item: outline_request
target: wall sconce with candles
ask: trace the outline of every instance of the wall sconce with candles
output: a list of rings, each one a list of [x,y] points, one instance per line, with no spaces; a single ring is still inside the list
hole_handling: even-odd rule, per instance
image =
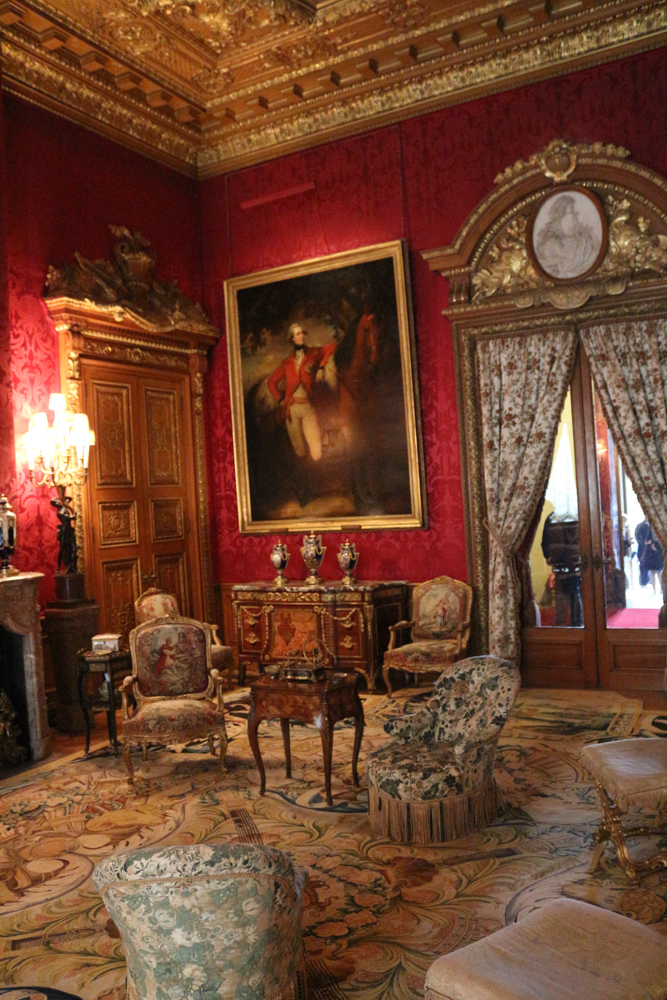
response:
[[[83,485],[87,477],[90,447],[95,443],[95,433],[90,429],[87,414],[68,411],[63,394],[51,393],[48,409],[54,413],[53,422],[49,426],[47,412],[36,413],[31,417],[28,431],[22,440],[27,452],[30,479],[38,486],[55,487],[58,497],[51,500],[51,505],[57,509],[59,522],[58,535],[59,546],[58,573],[72,574],[77,573],[77,549],[75,527],[76,513],[72,506],[72,499],[66,492],[74,485]]]
[[[58,696],[57,729],[67,732],[80,732],[86,729],[86,721],[79,705],[77,685],[78,674],[77,651],[90,646],[92,636],[97,632],[99,609],[94,600],[86,598],[84,575],[77,570],[76,514],[69,491],[75,486],[83,486],[87,478],[90,447],[95,443],[95,436],[89,425],[87,415],[67,410],[64,395],[57,393],[50,396],[48,409],[53,412],[53,422],[49,425],[47,413],[37,413],[32,416],[22,443],[27,452],[30,479],[38,486],[54,487],[58,495],[50,501],[58,515],[58,571],[55,575],[56,600],[48,603],[44,613],[45,630],[49,640]]]

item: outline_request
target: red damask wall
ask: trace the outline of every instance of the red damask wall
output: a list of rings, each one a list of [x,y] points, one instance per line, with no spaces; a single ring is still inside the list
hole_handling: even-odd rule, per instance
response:
[[[6,210],[6,192],[4,150],[4,119],[2,106],[0,102],[0,494],[8,491],[13,483],[15,472],[15,458],[12,399],[11,364],[10,336],[8,316],[6,269],[6,236],[5,232]]]
[[[202,222],[204,266],[204,305],[215,323],[224,326],[223,282],[228,277],[391,239],[406,238],[409,252],[417,347],[430,527],[422,531],[352,534],[362,554],[358,573],[365,578],[422,580],[443,572],[466,578],[463,511],[453,346],[450,326],[440,313],[446,303],[446,282],[425,266],[419,251],[450,243],[471,211],[492,189],[495,176],[507,166],[543,148],[555,136],[574,141],[604,141],[627,147],[635,160],[667,176],[667,142],[663,114],[667,103],[667,62],[665,49],[420,117],[353,139],[341,141],[202,183]],[[226,345],[223,338],[214,353],[208,385],[213,533],[220,581],[266,579],[271,571],[267,556],[274,538],[238,534]],[[243,210],[240,203],[309,183],[315,182],[315,189]],[[340,576],[335,556],[341,536],[331,532],[322,539],[329,546],[322,573],[330,579]],[[293,556],[287,575],[299,577],[303,571],[296,536],[287,541]]]
[[[422,579],[444,572],[466,577],[465,548],[453,345],[449,326],[440,313],[446,303],[446,282],[425,267],[419,251],[448,243],[477,203],[492,189],[495,175],[520,157],[527,157],[556,136],[583,141],[600,140],[626,146],[636,160],[667,176],[664,108],[667,104],[667,62],[661,50],[435,113],[199,184],[17,99],[5,97],[4,135],[6,151],[7,243],[14,423],[17,437],[25,431],[29,414],[46,406],[49,393],[59,388],[56,335],[40,301],[47,266],[71,260],[76,249],[89,257],[109,257],[112,241],[107,225],[112,222],[140,229],[156,248],[160,276],[177,280],[197,300],[203,286],[204,304],[215,323],[224,327],[223,282],[229,276],[392,239],[407,239],[416,333],[430,527],[422,531],[362,533],[353,537],[362,553],[359,573],[365,577]],[[217,580],[228,581],[269,577],[268,554],[273,537],[239,536],[238,527],[225,338],[213,352],[208,390],[212,531]],[[12,496],[21,521],[19,567],[48,571],[42,599],[51,599],[56,550],[55,525],[46,492],[32,489],[21,470]],[[313,181],[316,189],[244,210],[240,202]],[[339,577],[335,554],[341,537],[331,532],[323,538],[329,549],[323,568],[326,578]],[[9,440],[2,426],[2,385],[9,375],[0,315],[0,443]],[[297,538],[292,537],[289,576],[302,575]]]
[[[41,301],[47,267],[72,261],[76,250],[88,258],[109,258],[113,241],[108,224],[121,224],[142,231],[156,250],[160,276],[166,280],[178,279],[182,288],[197,301],[201,296],[201,261],[198,187],[196,183],[120,146],[14,98],[4,96],[4,118],[7,182],[7,250],[15,438],[25,432],[30,414],[46,408],[50,392],[59,390],[58,350],[55,330]],[[46,571],[40,594],[42,601],[52,600],[57,553],[55,512],[49,507],[50,491],[32,487],[21,462],[12,497],[19,520],[19,548],[14,562],[20,569]]]

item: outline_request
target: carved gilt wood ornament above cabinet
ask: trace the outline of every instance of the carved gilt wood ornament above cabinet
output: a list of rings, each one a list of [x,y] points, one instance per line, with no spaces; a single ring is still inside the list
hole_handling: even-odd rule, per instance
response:
[[[667,314],[667,180],[652,171],[632,162],[628,150],[603,143],[573,144],[557,139],[525,161],[518,161],[496,177],[494,190],[474,209],[451,245],[422,253],[428,265],[449,280],[449,307],[443,312],[452,321],[457,358],[459,415],[466,507],[469,578],[476,588],[476,645],[486,648],[488,628],[488,573],[480,425],[476,373],[477,342],[483,338],[533,333],[537,330],[577,328],[581,323]],[[570,257],[569,269],[561,264],[564,256]]]
[[[76,253],[76,263],[49,268],[44,299],[59,335],[61,380],[70,410],[88,412],[97,435],[89,481],[74,503],[83,515],[76,523],[89,583],[102,610],[105,629],[126,633],[133,624],[133,599],[154,583],[178,595],[182,611],[212,622],[214,613],[211,575],[203,402],[208,349],[219,339],[219,331],[210,324],[200,306],[192,303],[174,283],[166,284],[155,277],[155,253],[140,233],[110,226],[117,239],[112,260],[89,261]]]

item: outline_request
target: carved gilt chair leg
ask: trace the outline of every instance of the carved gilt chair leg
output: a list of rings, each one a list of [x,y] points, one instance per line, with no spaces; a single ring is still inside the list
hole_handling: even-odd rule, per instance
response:
[[[387,688],[387,692],[390,697],[392,696],[392,689],[389,678],[390,667],[383,665],[382,672],[383,677],[385,684]]]
[[[145,742],[143,743],[142,744],[142,759],[144,762],[147,761],[148,751],[148,746]]]
[[[215,754],[215,749],[214,734],[209,732],[208,736],[208,740],[209,750],[212,756],[216,755]]]
[[[122,748],[122,754],[124,763],[128,773],[128,781],[130,785],[133,785],[134,775],[134,771],[131,758],[131,749],[129,743],[123,741]]]

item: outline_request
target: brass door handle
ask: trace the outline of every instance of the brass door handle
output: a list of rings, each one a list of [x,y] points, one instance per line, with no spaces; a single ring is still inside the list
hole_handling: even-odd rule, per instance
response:
[[[596,571],[600,571],[604,563],[602,557],[600,553],[596,553],[593,557],[593,566]]]
[[[580,565],[580,571],[582,575],[588,572],[590,565],[590,563],[587,552],[586,554],[585,552],[581,558]]]

